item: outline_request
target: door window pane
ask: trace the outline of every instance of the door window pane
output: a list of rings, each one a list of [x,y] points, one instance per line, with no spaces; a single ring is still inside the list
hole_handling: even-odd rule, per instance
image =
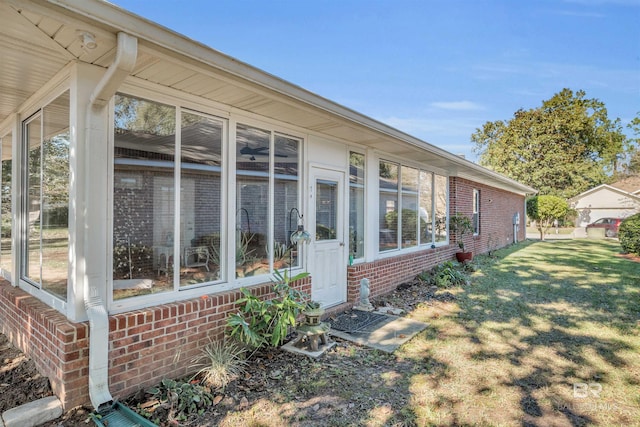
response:
[[[364,241],[365,237],[364,228],[364,208],[365,198],[364,200],[365,188],[364,174],[365,168],[365,155],[351,151],[350,156],[349,205],[349,250],[354,259],[360,258],[364,257]]]
[[[398,248],[398,178],[399,166],[396,164],[380,160],[379,168],[379,250],[384,251]]]
[[[317,180],[316,185],[316,241],[331,240],[335,240],[337,236],[337,205],[338,183],[334,181]]]
[[[113,273],[114,299],[170,290],[173,288],[175,198],[174,179],[175,140],[176,126],[174,107],[130,96],[116,95],[115,104],[113,223]]]
[[[236,216],[235,245],[236,277],[244,277],[268,274],[270,271],[268,251],[269,221],[269,176],[271,132],[243,125],[238,125],[236,132]]]
[[[402,166],[401,170],[402,188],[402,209],[401,213],[402,219],[401,224],[402,248],[412,247],[417,245],[418,227],[417,221],[418,215],[418,170],[410,167]]]
[[[180,285],[187,285],[213,281],[221,279],[222,268],[221,244],[223,237],[221,227],[221,188],[222,154],[223,122],[201,115],[184,112],[181,117],[181,161],[180,244],[181,264]]]
[[[430,172],[420,171],[420,207],[419,214],[420,244],[429,244],[434,241],[433,236],[433,174]]]
[[[1,167],[0,198],[0,218],[1,222],[0,235],[0,267],[5,277],[9,278],[12,271],[12,256],[11,247],[12,225],[12,197],[11,193],[12,189],[12,135],[10,132],[1,139],[1,152],[2,160]]]

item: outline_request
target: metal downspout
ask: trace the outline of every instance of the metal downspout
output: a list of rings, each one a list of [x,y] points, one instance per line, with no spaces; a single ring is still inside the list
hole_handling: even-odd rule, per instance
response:
[[[105,285],[99,280],[100,270],[97,260],[89,258],[89,262],[85,262],[84,303],[90,325],[89,348],[89,392],[91,402],[95,409],[99,410],[101,406],[113,400],[108,388],[108,370],[109,324],[106,304],[101,295]],[[98,123],[104,119],[103,113],[110,100],[122,83],[134,68],[137,57],[137,38],[121,32],[117,36],[117,49],[116,58],[92,92],[86,114],[85,144],[86,148],[85,171],[87,178],[85,189],[85,223],[90,215],[86,211],[96,189],[92,187],[91,170],[91,158],[95,155],[91,147],[97,142],[92,142],[95,131],[102,132],[100,136],[95,135],[98,142],[104,140],[104,126]],[[88,227],[84,235],[84,243],[85,251],[93,247],[96,243]]]

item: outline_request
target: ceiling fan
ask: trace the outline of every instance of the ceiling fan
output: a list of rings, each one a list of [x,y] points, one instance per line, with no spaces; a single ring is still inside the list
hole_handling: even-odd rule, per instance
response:
[[[269,156],[269,147],[262,147],[252,148],[246,145],[239,150],[241,155],[251,156],[249,160],[255,160],[255,156]],[[277,157],[281,157],[285,158],[288,157],[287,155],[275,153],[274,156]]]

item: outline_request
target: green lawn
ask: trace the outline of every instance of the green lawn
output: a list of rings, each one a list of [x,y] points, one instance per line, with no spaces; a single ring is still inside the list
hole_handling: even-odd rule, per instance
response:
[[[417,361],[428,359],[438,368],[436,372],[411,379],[412,406],[418,425],[449,425],[458,424],[547,426],[552,425],[640,425],[640,264],[617,256],[620,248],[616,242],[579,240],[527,243],[498,253],[499,260],[484,258],[471,286],[459,291],[457,301],[446,307],[419,307],[410,317],[431,323],[432,330],[407,344],[398,355]]]
[[[203,426],[460,426],[640,426],[640,263],[619,256],[620,247],[616,242],[586,239],[523,243],[496,252],[495,257],[477,257],[475,261],[479,268],[472,276],[472,283],[466,287],[440,290],[434,299],[421,302],[408,316],[428,323],[429,327],[391,355],[343,342],[316,361],[282,352],[276,352],[251,359],[249,372],[222,392],[221,401],[204,415]],[[410,287],[393,297],[401,301],[415,301],[424,288]]]

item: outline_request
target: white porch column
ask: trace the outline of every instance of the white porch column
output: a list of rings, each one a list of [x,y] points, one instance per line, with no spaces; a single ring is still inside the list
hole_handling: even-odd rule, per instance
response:
[[[75,321],[88,320],[84,304],[84,291],[86,283],[100,284],[100,296],[107,302],[107,275],[108,215],[108,109],[104,108],[99,109],[89,108],[92,93],[106,72],[103,68],[80,62],[76,64],[72,72],[71,95],[71,123],[72,135],[70,161],[70,250],[72,251],[70,272],[73,288],[68,301],[68,317]]]

